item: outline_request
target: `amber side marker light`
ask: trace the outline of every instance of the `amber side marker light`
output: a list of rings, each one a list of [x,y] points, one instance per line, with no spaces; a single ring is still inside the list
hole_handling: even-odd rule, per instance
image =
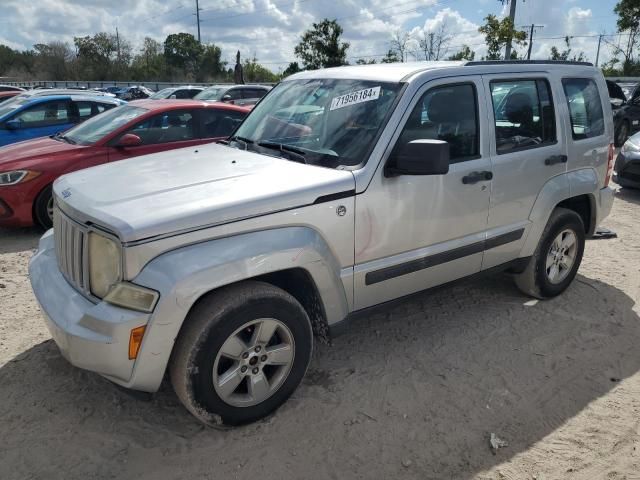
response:
[[[135,328],[131,330],[129,344],[129,359],[132,360],[136,359],[139,351],[145,330],[147,326],[141,326]]]

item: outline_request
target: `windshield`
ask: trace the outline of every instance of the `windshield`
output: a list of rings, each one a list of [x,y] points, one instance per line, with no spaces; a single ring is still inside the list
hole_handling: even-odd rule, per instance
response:
[[[90,145],[94,144],[123,125],[149,111],[143,108],[130,105],[125,105],[110,110],[94,117],[69,130],[64,134],[64,138],[69,139],[72,143],[82,145]]]
[[[224,87],[210,87],[197,94],[192,98],[199,100],[220,100],[220,99],[224,93],[228,88]]]
[[[0,119],[6,115],[16,109],[29,102],[30,99],[20,96],[15,97],[11,98],[2,103],[0,107]]]
[[[165,99],[169,97],[176,90],[173,88],[167,88],[162,90],[161,90],[154,94],[150,96],[150,99]]]
[[[298,161],[332,168],[359,165],[366,161],[367,154],[385,123],[403,84],[371,81],[336,79],[310,79],[284,82],[274,88],[256,107],[232,137],[231,146],[256,150],[261,153],[276,154]]]

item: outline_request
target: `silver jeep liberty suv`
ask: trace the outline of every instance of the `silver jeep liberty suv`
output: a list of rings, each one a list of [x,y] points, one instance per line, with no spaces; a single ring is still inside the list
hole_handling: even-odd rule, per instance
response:
[[[591,64],[562,62],[428,62],[344,67],[299,73],[284,80],[268,93],[225,144],[215,144],[157,154],[83,170],[61,178],[54,184],[55,227],[44,235],[30,265],[31,282],[49,328],[63,355],[74,365],[98,373],[123,386],[149,392],[157,390],[167,371],[179,397],[192,414],[207,423],[241,424],[264,417],[283,403],[300,383],[309,364],[314,336],[323,336],[357,311],[489,269],[509,270],[523,292],[541,299],[558,295],[570,285],[581,262],[585,240],[612,208],[613,192],[608,186],[613,167],[613,126],[605,79]]]

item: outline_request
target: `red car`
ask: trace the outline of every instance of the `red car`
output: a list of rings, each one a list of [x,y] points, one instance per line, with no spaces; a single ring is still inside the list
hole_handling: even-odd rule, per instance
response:
[[[105,163],[157,152],[207,143],[228,137],[249,112],[250,108],[220,103],[210,103],[192,100],[140,100],[109,110],[61,134],[17,143],[0,148],[0,226],[29,226],[35,223],[48,229],[52,224],[53,202],[51,188],[53,181],[63,174]]]
[[[19,91],[0,91],[0,103],[1,103],[14,97],[23,92]]]

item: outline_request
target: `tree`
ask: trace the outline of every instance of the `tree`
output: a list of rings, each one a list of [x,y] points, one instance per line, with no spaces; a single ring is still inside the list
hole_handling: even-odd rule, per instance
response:
[[[164,54],[167,64],[177,70],[177,74],[186,74],[186,76],[193,76],[196,71],[198,62],[205,48],[191,34],[182,32],[183,33],[172,34],[168,35],[164,43]]]
[[[251,83],[258,82],[278,82],[278,76],[263,66],[259,64],[257,59],[254,54],[254,56],[251,60],[247,59],[243,63],[244,76],[247,81]]]
[[[515,28],[511,19],[507,17],[501,20],[494,15],[490,14],[485,17],[485,24],[481,26],[478,30],[485,35],[485,41],[487,45],[488,52],[486,58],[488,60],[497,60],[501,59],[501,51],[511,37],[513,45],[526,46],[527,32]],[[511,58],[514,58],[515,51],[513,51]],[[518,58],[516,53],[515,58]]]
[[[145,37],[140,52],[133,60],[131,68],[132,80],[144,80],[153,79],[157,81],[167,80],[167,67],[163,50],[163,45],[150,37]]]
[[[343,30],[336,20],[325,19],[319,23],[313,23],[312,28],[306,31],[301,38],[300,42],[294,49],[295,55],[301,59],[305,69],[311,70],[315,69],[338,66],[346,64],[346,53],[349,47],[349,43],[340,41]]]
[[[638,67],[636,60],[636,55],[638,50],[640,27],[640,0],[620,0],[615,6],[614,11],[618,16],[617,24],[618,32],[627,32],[628,38],[625,47],[614,46],[614,56],[622,55],[623,59],[622,64],[622,69],[623,75],[630,75],[637,73]]]
[[[401,62],[401,61],[396,52],[390,49],[385,56],[381,59],[381,63],[394,63]]]
[[[570,37],[566,36],[564,40],[566,46],[566,50],[560,51],[554,46],[551,47],[549,59],[556,61],[568,61],[566,60],[575,61],[585,61],[586,59],[584,52],[579,52],[576,56],[575,54],[571,57],[572,48],[570,46]]]
[[[35,68],[39,77],[43,78],[61,80],[67,80],[71,75],[71,63],[74,56],[69,44],[65,42],[54,41],[46,44],[38,44],[34,45],[35,57]]]
[[[396,30],[394,33],[390,42],[390,50],[396,53],[401,62],[405,62],[407,54],[408,47],[411,41],[411,35],[407,32],[400,30]]]
[[[473,61],[475,57],[475,52],[471,50],[468,45],[463,45],[460,51],[448,57],[448,60],[457,61],[464,60]]]
[[[197,80],[201,82],[213,80],[226,76],[226,62],[221,60],[222,53],[221,48],[213,44],[203,45],[202,53],[199,58],[197,73]]]
[[[116,35],[105,32],[100,32],[92,36],[78,37],[74,37],[74,44],[77,52],[78,70],[84,74],[85,78],[97,80],[111,80],[114,72],[114,65],[119,65],[118,50],[119,42],[124,42],[124,39],[118,39]]]
[[[288,66],[282,73],[282,78],[292,75],[301,71],[303,70],[299,66],[298,62],[290,62]]]
[[[356,62],[357,65],[364,65],[375,64],[377,63],[375,59],[369,59],[359,58]]]
[[[440,27],[436,30],[422,30],[419,35],[418,44],[420,51],[425,60],[430,61],[436,61],[441,59],[448,52],[448,45],[452,39],[452,35],[448,34],[446,23],[442,23]]]

